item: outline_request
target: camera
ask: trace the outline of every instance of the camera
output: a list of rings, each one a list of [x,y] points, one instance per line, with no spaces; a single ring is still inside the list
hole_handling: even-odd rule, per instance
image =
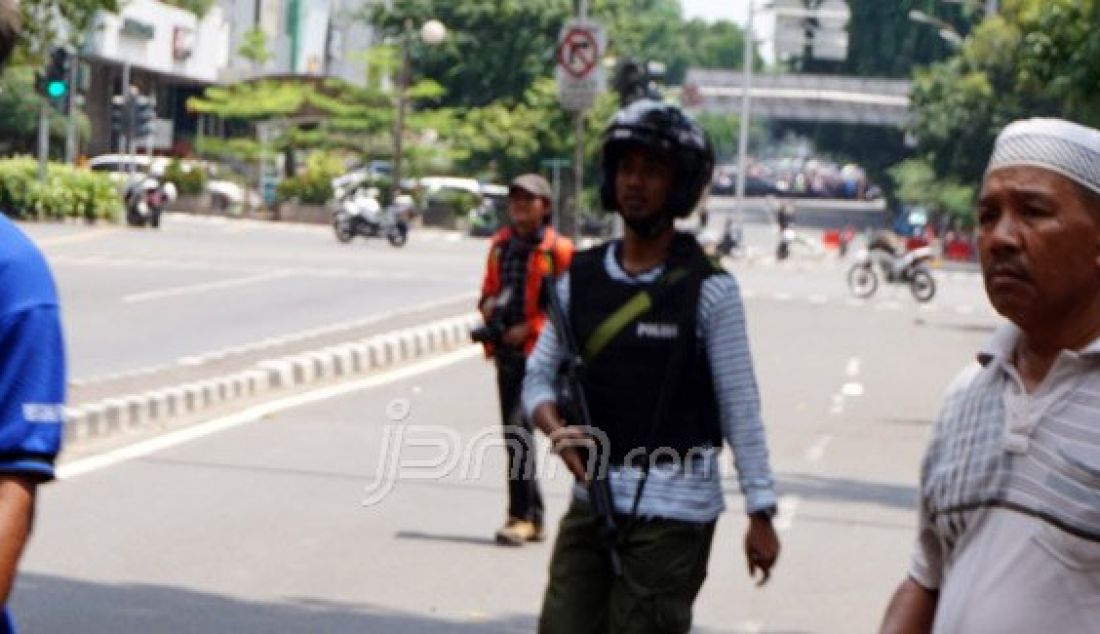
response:
[[[487,344],[497,346],[501,344],[504,332],[504,326],[501,319],[495,317],[487,323],[470,331],[470,336],[474,343]]]
[[[499,347],[502,343],[505,330],[504,318],[502,308],[507,304],[512,292],[510,288],[505,288],[499,295],[486,300],[489,311],[490,317],[485,324],[470,331],[470,336],[474,343],[486,344]]]

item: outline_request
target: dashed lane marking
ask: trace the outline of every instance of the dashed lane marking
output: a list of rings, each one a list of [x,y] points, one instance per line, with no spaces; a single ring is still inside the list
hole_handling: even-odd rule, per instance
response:
[[[791,529],[799,507],[801,500],[798,495],[785,495],[780,497],[778,504],[778,512],[775,519],[774,524],[775,529],[780,532],[785,532]]]
[[[830,445],[834,437],[830,435],[826,435],[821,437],[812,445],[807,449],[804,455],[805,459],[809,462],[816,462],[820,461],[829,445]]]
[[[843,413],[844,409],[844,395],[839,393],[833,395],[830,410],[831,415],[838,415]]]
[[[851,377],[859,376],[861,364],[859,357],[851,357],[846,364],[845,372],[846,376]]]
[[[90,241],[102,238],[119,232],[119,229],[112,228],[99,229],[76,234],[46,238],[35,240],[36,244],[41,247],[50,247]]]
[[[290,275],[290,271],[273,271],[252,276],[178,287],[132,294],[123,297],[124,303],[137,303],[196,294],[256,284],[286,277]]]

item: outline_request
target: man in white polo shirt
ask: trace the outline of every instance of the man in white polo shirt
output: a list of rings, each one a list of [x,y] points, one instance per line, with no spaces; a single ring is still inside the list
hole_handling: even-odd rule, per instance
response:
[[[986,291],[995,309],[1009,320],[977,356],[978,364],[965,371],[949,390],[922,468],[919,530],[908,575],[892,599],[881,630],[884,634],[927,632],[1012,634],[1100,632],[1100,131],[1061,120],[1033,119],[1010,124],[997,139],[978,204],[979,248]]]

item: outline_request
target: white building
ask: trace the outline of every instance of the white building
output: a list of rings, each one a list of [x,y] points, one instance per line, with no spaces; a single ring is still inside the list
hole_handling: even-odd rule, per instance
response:
[[[112,97],[123,93],[124,76],[144,94],[156,96],[159,124],[155,147],[162,150],[173,150],[179,140],[193,134],[195,121],[186,111],[186,101],[217,81],[230,60],[230,26],[221,7],[215,6],[201,19],[190,12],[152,0],[129,0],[119,14],[101,13],[89,33],[82,55],[90,70],[84,85],[86,111],[92,123],[93,134],[87,153],[93,155],[110,151],[116,147],[110,124],[110,105]]]
[[[338,77],[355,84],[365,84],[367,71],[365,52],[372,42],[372,29],[359,17],[371,0],[220,0],[202,17],[156,0],[128,0],[117,14],[101,13],[89,33],[82,55],[89,69],[81,88],[85,95],[85,109],[92,123],[92,139],[85,153],[92,156],[118,149],[110,124],[110,98],[123,93],[123,76],[129,73],[130,84],[157,98],[158,129],[155,146],[158,150],[185,154],[197,131],[198,119],[186,110],[187,99],[200,94],[210,85],[266,75],[309,75]],[[260,66],[238,54],[247,33],[256,27],[265,32],[270,60]]]

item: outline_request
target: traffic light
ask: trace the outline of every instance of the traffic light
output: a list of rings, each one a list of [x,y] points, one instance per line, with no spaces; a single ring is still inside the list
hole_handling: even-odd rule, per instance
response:
[[[153,134],[156,115],[155,109],[156,103],[152,97],[141,95],[134,97],[135,138],[147,138]]]
[[[71,90],[70,84],[72,57],[67,49],[58,47],[51,50],[50,57],[45,74],[36,74],[35,84],[37,92],[48,100],[55,109],[64,115],[69,113]]]
[[[110,117],[111,117],[111,130],[116,135],[124,135],[128,134],[128,111],[126,98],[120,95],[112,97]]]

